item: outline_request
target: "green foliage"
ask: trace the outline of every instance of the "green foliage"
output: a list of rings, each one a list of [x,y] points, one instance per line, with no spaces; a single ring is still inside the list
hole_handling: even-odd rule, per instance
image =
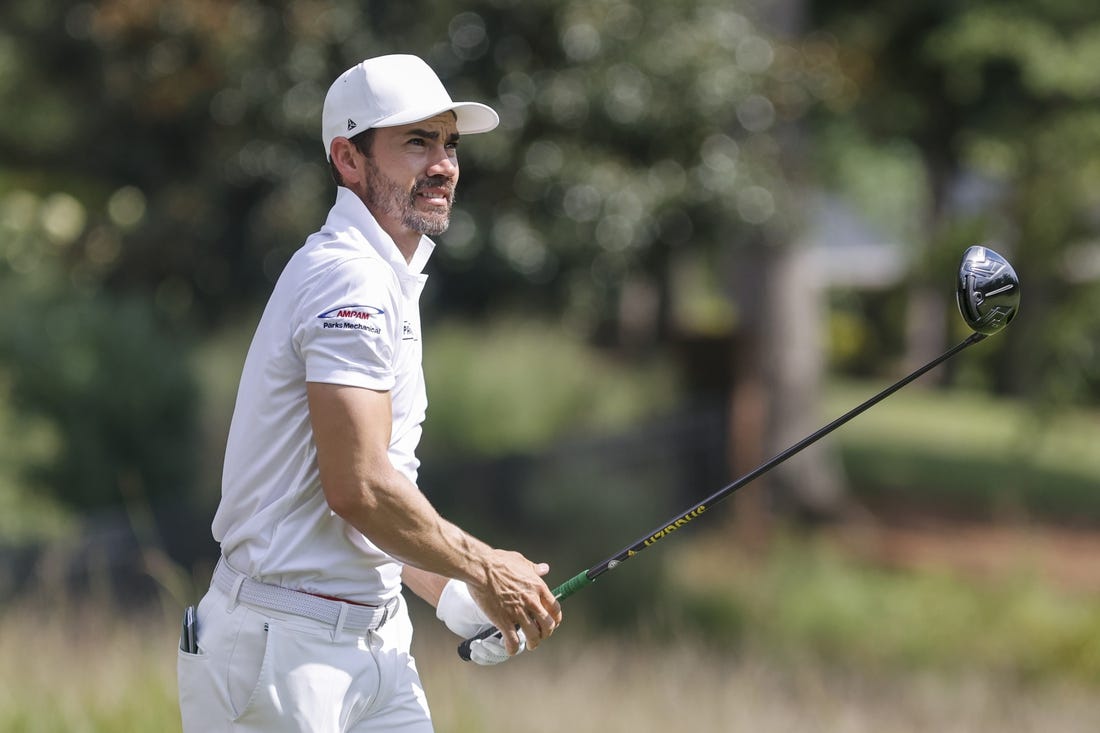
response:
[[[1044,97],[1054,95],[1089,100],[1099,88],[1094,71],[1100,63],[1100,33],[1090,21],[1098,20],[1094,6],[1087,2],[1072,3],[1033,5],[1014,3],[975,4],[959,13],[952,23],[930,37],[930,49],[938,57],[960,69],[951,79],[951,90],[955,96],[979,96],[988,82],[982,79],[982,67],[1000,59],[1020,70],[1020,83],[1031,94]]]
[[[907,248],[919,246],[926,235],[925,215],[929,206],[929,180],[919,150],[911,141],[899,138],[873,143],[849,117],[824,122],[818,130],[817,143],[813,151],[819,179],[826,189],[836,193],[859,214],[861,220],[882,243]]]
[[[29,486],[45,485],[53,497],[78,508],[101,507],[128,498],[179,497],[189,487],[194,468],[197,431],[195,408],[196,388],[186,359],[186,344],[162,328],[143,304],[104,296],[55,296],[48,299],[29,298],[8,306],[0,340],[0,353],[7,377],[11,410],[27,425],[41,425],[53,436],[54,451],[28,457]]]
[[[889,505],[892,501],[936,511],[993,519],[1004,515],[1094,525],[1100,523],[1100,454],[1096,450],[1099,419],[1093,410],[1061,410],[1056,413],[1037,412],[1024,403],[992,398],[977,392],[929,390],[914,384],[855,419],[834,437],[854,490],[869,501]],[[834,384],[829,390],[829,414],[840,414],[875,393],[875,385]]]
[[[425,371],[429,395],[429,409],[424,438],[424,453],[496,455],[537,450],[576,432],[611,431],[656,414],[674,404],[678,391],[672,371],[666,364],[640,361],[625,364],[586,347],[578,338],[552,323],[508,321],[492,325],[464,325],[454,322],[431,328],[425,348]]]
[[[262,299],[290,254],[322,218],[333,194],[318,137],[321,102],[333,77],[364,57],[393,52],[417,52],[437,68],[455,97],[480,99],[501,110],[501,128],[463,143],[461,206],[438,259],[443,270],[479,272],[475,288],[445,277],[442,296],[451,312],[477,312],[506,303],[553,309],[570,308],[590,331],[617,320],[619,290],[633,277],[666,289],[671,254],[702,256],[761,226],[785,231],[799,208],[785,180],[777,126],[799,119],[820,100],[833,97],[828,58],[806,64],[797,46],[776,43],[749,2],[634,0],[436,1],[430,11],[381,0],[281,5],[238,0],[162,5],[11,0],[0,11],[0,110],[0,150],[7,165],[0,173],[0,191],[71,196],[80,212],[66,266],[88,280],[148,294],[171,316],[215,326],[227,308]]]
[[[548,580],[552,588],[637,540],[640,534],[681,509],[674,504],[678,476],[670,461],[664,461],[663,446],[654,444],[642,460],[635,459],[630,466],[615,465],[614,456],[601,453],[580,460],[566,456],[545,466],[521,485],[515,487],[521,509],[521,530],[514,539],[515,546],[533,550],[528,555],[552,562],[552,579]],[[582,614],[587,624],[613,629],[634,628],[646,622],[649,610],[658,602],[664,586],[666,567],[643,557],[600,578],[598,591],[583,591],[568,601],[569,607]]]
[[[874,178],[874,167],[849,156],[871,146],[884,156],[895,150],[917,151],[925,192],[922,205],[903,220],[920,222],[913,244],[915,276],[925,280],[949,267],[965,245],[986,243],[1008,254],[1021,277],[1024,295],[1021,311],[1008,336],[987,348],[981,370],[996,377],[992,385],[999,391],[1029,397],[1058,407],[1097,398],[1094,376],[1100,357],[1078,345],[1097,330],[1098,313],[1078,291],[1093,288],[1098,168],[1100,157],[1100,100],[1095,70],[1100,54],[1100,18],[1093,3],[1082,0],[1037,3],[984,1],[963,3],[877,4],[846,2],[814,4],[815,24],[834,43],[842,78],[852,86],[851,105],[825,121],[825,130],[845,130],[849,139],[823,150],[823,178],[849,191],[864,191],[856,183]]]
[[[664,362],[640,359],[625,363],[584,344],[577,336],[552,323],[509,320],[481,327],[451,322],[429,329],[424,347],[429,406],[423,441],[421,485],[444,515],[495,544],[517,547],[553,564],[553,582],[560,582],[636,537],[640,522],[658,523],[675,509],[669,504],[677,485],[677,448],[660,439],[623,448],[601,447],[600,441],[661,419],[677,402],[679,391],[673,371]],[[625,572],[601,583],[617,602],[578,600],[594,617],[615,626],[638,616],[639,600],[656,591],[656,580],[643,569],[638,573]],[[490,466],[488,476],[472,467],[480,466]]]
[[[72,510],[54,497],[29,491],[22,475],[32,461],[25,457],[13,459],[6,456],[0,465],[0,544],[9,544],[15,546],[43,541],[55,541],[71,535],[76,525]],[[0,436],[18,436],[19,432],[6,425],[0,428]],[[27,441],[16,439],[21,448]]]
[[[763,556],[745,554],[714,538],[685,547],[671,560],[684,572],[674,580],[683,604],[679,620],[668,622],[681,634],[691,629],[716,642],[772,646],[814,652],[840,663],[866,668],[953,669],[973,666],[1027,679],[1072,679],[1089,684],[1100,683],[1100,597],[1056,591],[1022,567],[1014,575],[980,584],[945,570],[889,571],[852,559],[820,542],[790,538],[777,544]]]
[[[784,129],[832,93],[829,60],[807,61],[797,42],[781,43],[755,15],[753,5],[703,0],[670,3],[658,0],[561,2],[541,0],[503,9],[497,3],[469,6],[486,30],[485,50],[465,67],[479,78],[499,77],[495,103],[503,113],[502,129],[489,140],[471,142],[470,151],[486,167],[464,181],[463,216],[441,254],[448,269],[477,271],[479,292],[462,295],[482,307],[495,301],[566,311],[587,334],[618,325],[623,290],[638,282],[652,288],[663,302],[653,313],[651,338],[668,331],[669,298],[690,296],[673,290],[674,263],[713,262],[739,244],[750,245],[762,232],[788,238],[798,227],[801,188],[787,180],[787,165],[796,152],[784,148]]]
[[[0,368],[0,543],[15,543],[44,539],[59,539],[72,530],[73,518],[69,509],[48,494],[29,488],[27,480],[28,466],[48,464],[59,451],[59,441],[55,425],[47,419],[28,415],[12,408],[11,379],[6,369]]]

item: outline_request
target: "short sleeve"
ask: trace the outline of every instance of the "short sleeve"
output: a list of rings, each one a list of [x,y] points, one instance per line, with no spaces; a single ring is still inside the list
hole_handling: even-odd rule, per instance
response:
[[[355,258],[341,263],[330,269],[304,292],[297,315],[296,343],[304,361],[307,381],[355,386],[384,391],[393,389],[395,382],[394,358],[401,320],[399,291],[393,271],[384,263],[370,258]]]

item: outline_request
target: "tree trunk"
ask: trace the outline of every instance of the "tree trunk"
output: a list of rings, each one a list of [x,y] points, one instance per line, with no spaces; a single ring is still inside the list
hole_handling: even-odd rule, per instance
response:
[[[759,244],[737,259],[735,278],[737,298],[743,326],[740,352],[735,355],[735,382],[731,398],[731,464],[736,475],[743,475],[825,425],[820,406],[821,384],[825,368],[823,329],[826,313],[823,284],[807,248],[796,244]],[[805,518],[822,519],[837,517],[844,509],[847,497],[841,469],[826,440],[812,445],[758,480],[756,488],[745,490],[738,510],[740,530],[756,535],[768,521],[769,508]]]
[[[788,223],[758,229],[760,238],[739,250],[734,260],[734,295],[740,316],[741,352],[734,356],[734,386],[731,396],[731,464],[735,475],[742,475],[822,427],[820,396],[825,364],[823,335],[826,316],[824,285],[807,246],[799,242],[801,233],[795,211],[779,211],[775,218]],[[770,508],[816,519],[839,516],[848,498],[839,465],[826,442],[813,445],[757,481],[759,485],[743,490],[736,506],[735,525],[750,540],[766,534]],[[799,122],[779,122],[774,132],[782,150],[781,163],[785,181],[797,192],[805,176]],[[780,41],[796,37],[804,28],[805,0],[778,0],[767,5],[762,24]],[[786,199],[791,210],[797,208],[795,195]]]

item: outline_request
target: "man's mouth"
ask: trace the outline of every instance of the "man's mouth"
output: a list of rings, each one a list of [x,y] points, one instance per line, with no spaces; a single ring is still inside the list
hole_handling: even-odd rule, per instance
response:
[[[433,190],[428,189],[417,192],[416,197],[421,200],[432,206],[448,206],[450,201],[450,193],[445,191]]]
[[[454,188],[444,180],[429,180],[421,182],[414,190],[414,198],[432,207],[448,207],[452,204]]]

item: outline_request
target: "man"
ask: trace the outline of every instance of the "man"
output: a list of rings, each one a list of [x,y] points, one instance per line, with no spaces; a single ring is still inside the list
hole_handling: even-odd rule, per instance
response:
[[[497,113],[482,104],[453,102],[432,69],[415,56],[393,55],[366,60],[341,75],[328,91],[322,114],[323,142],[338,189],[326,222],[290,260],[273,291],[246,357],[226,450],[221,501],[211,526],[223,552],[210,587],[197,609],[195,642],[185,632],[179,659],[180,702],[185,733],[224,731],[432,731],[430,716],[409,646],[412,631],[401,590],[402,583],[437,608],[437,616],[459,636],[470,636],[490,623],[503,630],[502,637],[475,643],[474,661],[495,664],[549,637],[561,619],[561,608],[541,578],[549,569],[516,553],[492,548],[439,516],[416,486],[418,463],[415,453],[426,408],[418,298],[427,277],[421,273],[434,245],[428,237],[446,230],[459,172],[456,152],[460,135],[490,131],[498,124]]]

